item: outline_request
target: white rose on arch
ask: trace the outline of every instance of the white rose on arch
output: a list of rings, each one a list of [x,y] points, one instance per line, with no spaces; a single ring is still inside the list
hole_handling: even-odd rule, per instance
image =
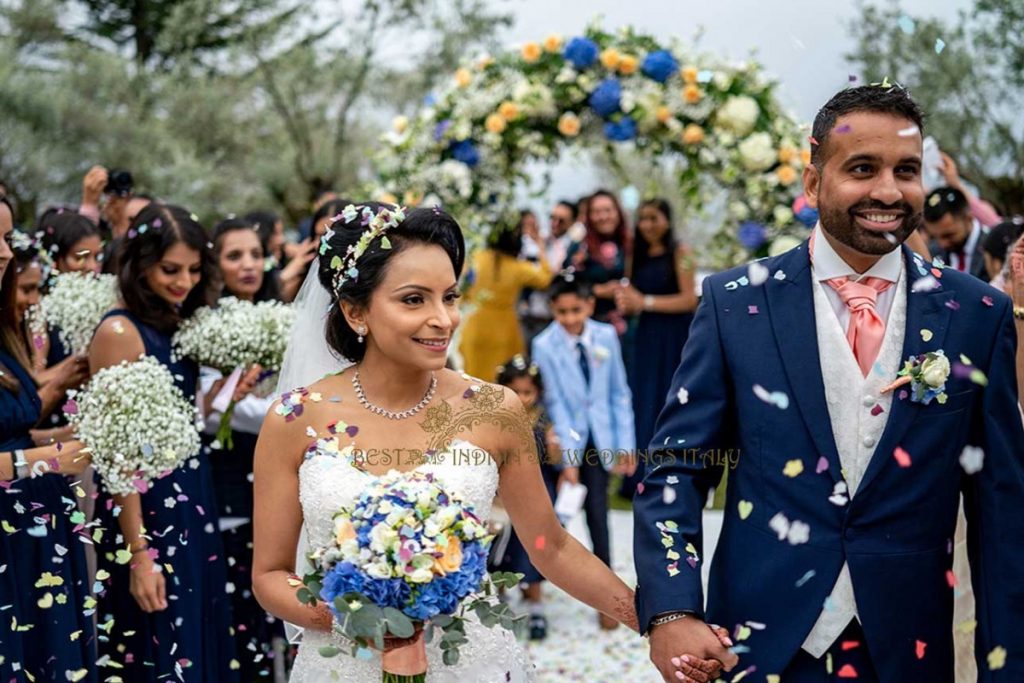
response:
[[[716,116],[716,123],[721,127],[739,136],[744,136],[752,131],[760,113],[760,109],[756,100],[748,96],[730,96],[719,110]]]
[[[737,146],[745,168],[750,171],[761,171],[769,168],[777,161],[777,153],[771,137],[768,133],[753,133]]]

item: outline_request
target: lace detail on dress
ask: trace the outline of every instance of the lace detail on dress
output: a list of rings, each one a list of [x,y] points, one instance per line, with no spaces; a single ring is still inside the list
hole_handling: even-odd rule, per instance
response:
[[[523,648],[519,646],[512,634],[500,627],[486,628],[470,614],[467,625],[468,643],[460,649],[460,661],[454,666],[445,666],[437,640],[427,646],[428,666],[427,681],[431,683],[473,681],[483,683],[533,680],[533,669]],[[299,469],[299,492],[310,548],[325,545],[332,539],[332,517],[340,507],[353,504],[369,478],[374,476],[355,467],[348,455],[313,447]],[[374,651],[362,651],[356,658],[348,655],[349,644],[338,635],[305,630],[290,680],[294,683],[319,683],[325,681],[377,682],[381,679],[380,658]],[[498,467],[487,452],[464,440],[455,440],[446,451],[438,453],[415,469],[433,472],[446,488],[460,495],[465,502],[473,506],[481,520],[488,519],[498,484]],[[318,653],[319,648],[331,644],[342,647],[344,653],[332,658],[325,658]]]

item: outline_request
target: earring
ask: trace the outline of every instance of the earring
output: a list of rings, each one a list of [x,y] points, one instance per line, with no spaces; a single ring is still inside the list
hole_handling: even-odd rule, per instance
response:
[[[362,344],[364,341],[364,336],[367,331],[365,327],[361,326],[357,329],[358,339],[358,343]]]

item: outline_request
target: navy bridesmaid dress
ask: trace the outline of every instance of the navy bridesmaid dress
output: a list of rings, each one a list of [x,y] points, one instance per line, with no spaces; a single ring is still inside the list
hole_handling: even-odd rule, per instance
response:
[[[225,557],[218,528],[217,505],[208,455],[203,452],[155,482],[140,496],[143,520],[151,553],[157,553],[154,562],[165,570],[167,609],[149,614],[142,611],[130,592],[130,567],[117,562],[116,551],[127,549],[116,517],[120,510],[98,480],[100,491],[96,506],[96,518],[105,530],[97,549],[97,568],[108,573],[99,596],[99,654],[124,667],[115,671],[125,680],[139,683],[173,680],[199,683],[208,681],[229,682],[238,680],[230,600],[228,595]],[[199,368],[189,359],[171,362],[171,337],[139,321],[128,310],[112,310],[105,317],[122,316],[130,320],[140,332],[146,353],[163,363],[175,377],[176,384],[191,401],[195,397]]]
[[[638,316],[633,332],[632,358],[628,365],[634,408],[636,444],[643,454],[649,449],[657,418],[665,404],[674,374],[680,362],[682,350],[688,338],[694,313],[665,313],[646,311]],[[670,295],[680,293],[675,266],[676,253],[666,253],[646,259],[633,274],[631,282],[644,295]],[[625,479],[619,494],[631,499],[644,474],[645,458],[641,457],[636,473],[631,477]]]
[[[90,542],[69,480],[60,474],[44,474],[33,478],[0,483],[0,660],[0,681],[97,681],[93,611],[83,542]],[[8,354],[0,350],[1,370],[15,375],[20,385],[18,392],[0,389],[0,452],[4,458],[13,449],[28,449],[34,446],[29,433],[39,420],[41,404],[30,375]]]

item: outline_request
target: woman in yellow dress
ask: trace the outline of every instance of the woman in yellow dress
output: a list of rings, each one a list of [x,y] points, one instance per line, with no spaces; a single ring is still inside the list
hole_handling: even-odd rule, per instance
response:
[[[459,349],[463,359],[465,373],[486,381],[494,381],[498,367],[507,359],[524,352],[524,342],[516,314],[516,304],[524,288],[545,289],[551,281],[552,272],[541,248],[537,263],[518,259],[523,236],[531,237],[537,244],[542,244],[536,222],[521,219],[513,230],[504,230],[495,235],[488,247],[478,252],[473,258],[470,284],[466,293],[468,301],[474,308],[463,326]]]

